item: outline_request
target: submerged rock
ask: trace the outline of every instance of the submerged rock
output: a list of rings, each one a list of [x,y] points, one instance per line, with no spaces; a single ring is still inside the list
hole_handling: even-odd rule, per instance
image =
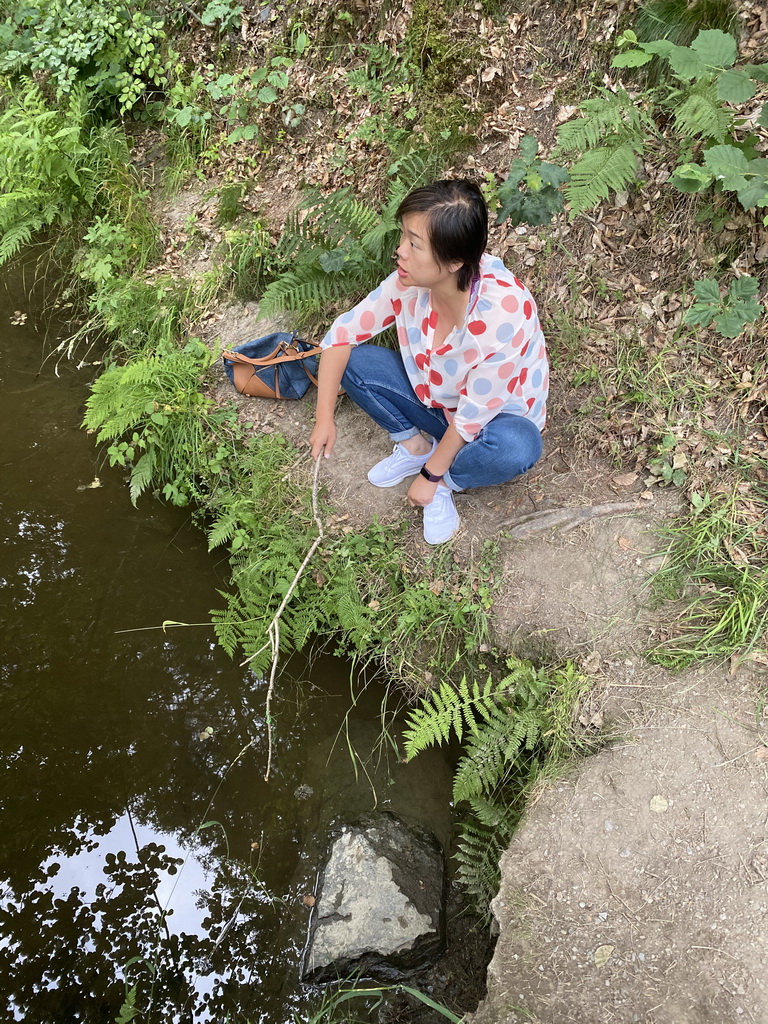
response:
[[[356,972],[388,980],[401,977],[430,963],[441,951],[444,944],[444,859],[439,843],[429,832],[411,827],[393,816],[384,814],[343,829],[334,841],[318,888],[303,975],[314,981],[332,980]]]

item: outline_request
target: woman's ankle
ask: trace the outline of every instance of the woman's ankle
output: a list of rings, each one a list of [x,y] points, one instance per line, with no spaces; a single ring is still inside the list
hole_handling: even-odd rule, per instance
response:
[[[432,444],[421,434],[417,434],[412,437],[400,442],[405,449],[412,455],[416,456],[426,454],[432,450]]]

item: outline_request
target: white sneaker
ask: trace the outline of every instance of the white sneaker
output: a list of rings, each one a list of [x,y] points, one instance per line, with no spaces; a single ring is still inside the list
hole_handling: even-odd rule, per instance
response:
[[[424,507],[423,520],[424,539],[429,544],[434,545],[441,544],[449,540],[458,530],[460,523],[460,519],[454,504],[452,492],[447,486],[439,485],[436,490],[434,499],[430,504]]]
[[[391,455],[374,465],[367,475],[369,481],[377,487],[390,487],[398,484],[410,476],[416,475],[433,453],[437,443],[433,440],[432,447],[428,453],[420,455],[413,455],[399,442],[395,444]]]

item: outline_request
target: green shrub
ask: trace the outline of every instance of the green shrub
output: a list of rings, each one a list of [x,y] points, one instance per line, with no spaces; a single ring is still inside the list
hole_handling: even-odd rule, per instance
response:
[[[17,4],[2,26],[0,37],[0,70],[15,76],[41,72],[53,87],[57,98],[69,96],[77,85],[84,85],[95,104],[116,103],[121,113],[131,109],[148,87],[163,88],[167,83],[161,50],[165,39],[162,21],[139,4],[129,6],[119,0],[39,0],[31,5]]]

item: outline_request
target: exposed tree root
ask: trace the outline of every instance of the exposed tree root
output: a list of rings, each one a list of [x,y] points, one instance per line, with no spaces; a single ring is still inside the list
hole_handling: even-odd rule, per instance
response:
[[[504,529],[509,538],[516,540],[524,540],[536,534],[557,529],[565,533],[594,518],[635,511],[640,507],[636,502],[614,502],[576,508],[567,508],[553,509],[535,512],[516,518],[503,520],[498,523],[498,530]]]

